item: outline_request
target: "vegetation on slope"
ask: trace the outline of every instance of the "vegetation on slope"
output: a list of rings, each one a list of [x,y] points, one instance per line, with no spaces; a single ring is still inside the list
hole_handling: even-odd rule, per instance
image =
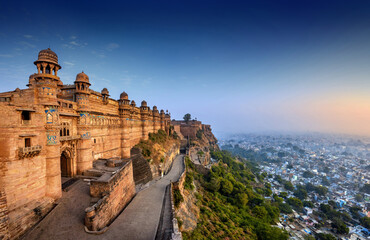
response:
[[[176,132],[170,131],[170,132],[169,136],[165,131],[159,129],[157,133],[149,133],[149,137],[148,140],[142,140],[134,147],[140,148],[145,159],[149,160],[152,159],[155,164],[157,164],[161,162],[163,162],[163,153],[167,151],[169,147],[173,145],[173,143],[177,141],[178,136],[177,136]]]
[[[254,175],[251,169],[257,170],[250,162],[241,162],[232,157],[231,154],[225,151],[212,152],[212,158],[218,160],[218,164],[214,165],[207,174],[201,174],[189,159],[186,161],[188,173],[186,178],[185,187],[192,190],[192,184],[196,184],[197,194],[197,204],[200,209],[200,215],[197,226],[193,232],[183,232],[183,239],[272,239],[276,240],[289,238],[287,232],[271,225],[277,222],[279,215],[278,203],[263,198],[270,193],[268,184],[256,183]]]

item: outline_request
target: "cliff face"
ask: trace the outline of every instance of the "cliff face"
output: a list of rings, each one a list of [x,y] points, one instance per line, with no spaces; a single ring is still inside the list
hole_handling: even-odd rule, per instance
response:
[[[169,136],[163,131],[159,130],[158,133],[153,133],[149,134],[149,139],[141,142],[134,147],[140,150],[139,157],[141,160],[141,165],[144,170],[140,174],[142,175],[137,179],[143,179],[135,183],[145,183],[149,181],[153,178],[160,176],[168,172],[171,166],[174,159],[179,152],[180,148],[180,140],[170,132]],[[135,161],[134,163],[134,175],[135,173]]]
[[[170,123],[174,126],[174,130],[181,139],[189,139],[189,143],[190,147],[189,150],[189,154],[193,162],[197,164],[206,165],[210,163],[210,150],[216,151],[220,149],[217,144],[217,140],[213,133],[210,125],[203,124],[199,121],[195,121],[195,120],[187,122],[183,121],[174,121],[174,120]]]
[[[175,211],[176,217],[178,218],[181,232],[186,233],[190,233],[196,228],[199,221],[200,214],[200,210],[197,203],[202,193],[202,188],[198,180],[199,173],[206,175],[208,174],[211,161],[211,151],[218,151],[219,149],[216,138],[212,132],[211,126],[203,124],[199,121],[190,121],[187,123],[183,121],[171,121],[177,134],[183,141],[188,139],[189,151],[189,156],[186,156],[186,175],[184,183],[179,190],[183,197],[183,201],[179,205]]]

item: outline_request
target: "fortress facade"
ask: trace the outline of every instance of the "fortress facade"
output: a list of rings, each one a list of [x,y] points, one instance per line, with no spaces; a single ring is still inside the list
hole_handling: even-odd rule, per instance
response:
[[[168,132],[170,127],[170,115],[162,110],[158,111],[155,105],[151,110],[143,100],[139,108],[134,101],[130,101],[127,94],[123,92],[118,100],[110,98],[109,91],[105,88],[100,92],[90,89],[89,77],[83,72],[77,74],[74,84],[65,86],[58,76],[60,68],[57,55],[48,48],[39,52],[38,58],[34,63],[38,72],[31,75],[26,89],[18,89],[0,94],[0,238],[16,238],[20,236],[52,208],[54,202],[62,196],[62,182],[66,179],[81,175],[87,170],[92,168],[94,161],[101,159],[116,158],[125,159],[130,158],[130,149],[142,140],[147,139],[149,133],[156,132],[161,129]]]

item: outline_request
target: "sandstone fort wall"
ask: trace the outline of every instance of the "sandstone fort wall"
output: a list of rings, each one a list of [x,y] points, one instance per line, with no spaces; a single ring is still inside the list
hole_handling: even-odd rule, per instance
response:
[[[90,187],[90,191],[93,197],[101,197],[101,199],[95,204],[93,206],[86,209],[85,226],[91,231],[99,231],[106,227],[128,203],[132,198],[135,194],[135,185],[133,180],[133,176],[132,161],[130,161],[120,169],[118,173],[117,173],[107,181],[92,181]]]

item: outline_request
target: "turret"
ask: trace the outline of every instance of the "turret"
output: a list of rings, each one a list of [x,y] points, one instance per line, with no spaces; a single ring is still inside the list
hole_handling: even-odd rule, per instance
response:
[[[107,88],[103,88],[101,92],[102,96],[103,103],[107,104],[108,103],[108,99],[110,95],[109,94],[109,90],[108,92]]]
[[[131,107],[130,105],[130,101],[126,92],[122,92],[120,95],[119,104],[119,109],[120,117],[123,117],[128,118],[130,115],[130,111]],[[133,103],[135,103],[134,100]]]
[[[37,68],[37,73],[31,76],[29,82],[29,86],[32,87],[37,86],[37,90],[40,101],[40,103],[44,104],[48,104],[55,105],[56,103],[57,94],[59,94],[58,86],[62,85],[62,83],[57,75],[58,70],[62,68],[58,63],[58,58],[57,54],[48,48],[40,51],[38,55],[38,59],[34,63]]]
[[[129,118],[131,117],[131,109],[134,108],[130,105],[130,101],[126,92],[122,92],[120,95],[119,104],[119,113],[121,120],[121,157],[124,158],[129,158],[130,156],[130,148],[131,150],[130,141],[130,130],[132,126],[131,124],[132,124]],[[133,105],[135,105],[135,103],[133,100]]]
[[[163,109],[160,111],[160,129],[165,130],[165,113]]]
[[[90,96],[89,86],[91,85],[89,82],[89,77],[82,71],[81,73],[77,74],[75,82],[74,81],[76,88],[76,101],[80,110],[85,109],[87,109],[89,105],[89,94]]]
[[[153,120],[153,131],[156,132],[161,128],[160,120],[160,116],[159,112],[157,108],[157,106],[153,106],[152,116]]]
[[[62,83],[57,75],[58,70],[62,68],[58,63],[58,55],[49,49],[39,51],[38,58],[34,63],[37,68],[37,73],[30,76],[29,86],[35,89],[35,92],[38,97],[39,102],[43,107],[46,140],[45,151],[46,156],[47,156],[45,173],[46,177],[46,188],[45,190],[46,196],[56,199],[62,196],[61,188],[60,161],[60,147],[59,134],[60,130],[59,115],[59,110],[57,96],[60,92],[59,86],[63,84]]]
[[[149,108],[147,107],[147,103],[144,99],[141,103],[140,109],[140,113],[142,122],[142,138],[145,140],[149,139],[148,138],[149,129],[148,128],[148,120]]]

